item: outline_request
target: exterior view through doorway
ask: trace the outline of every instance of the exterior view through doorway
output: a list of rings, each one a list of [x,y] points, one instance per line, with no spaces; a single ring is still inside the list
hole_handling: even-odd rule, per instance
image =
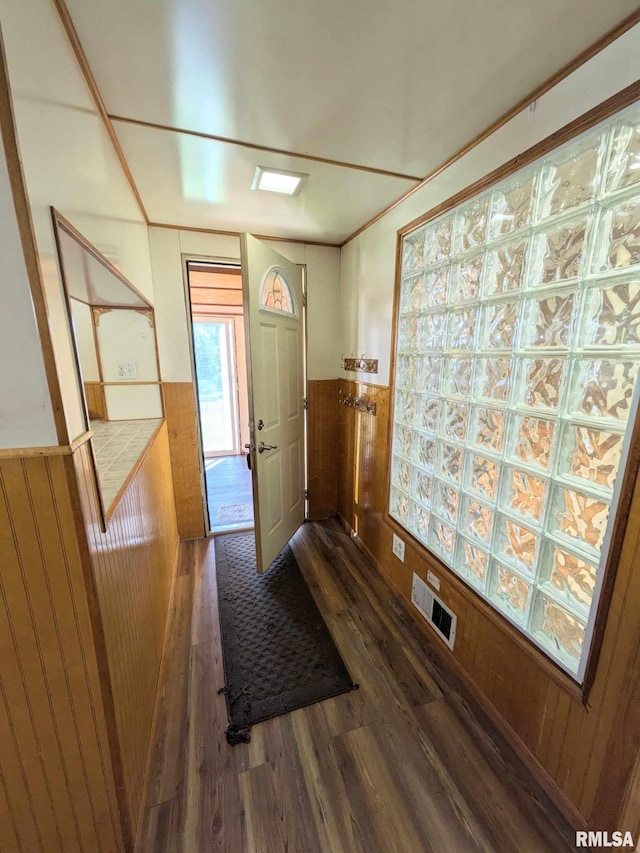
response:
[[[193,260],[186,263],[193,335],[193,348],[204,471],[208,528],[213,533],[252,529],[254,524],[251,474],[242,447],[249,443],[248,420],[248,398],[244,327],[244,314],[241,270],[239,265]]]

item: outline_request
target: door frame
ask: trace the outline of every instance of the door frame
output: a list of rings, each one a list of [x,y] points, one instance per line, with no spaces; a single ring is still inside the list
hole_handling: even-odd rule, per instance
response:
[[[221,531],[212,532],[209,515],[206,485],[206,461],[204,450],[201,423],[193,331],[193,313],[190,294],[188,263],[206,263],[241,268],[241,258],[202,255],[197,253],[181,253],[181,260],[184,294],[187,316],[191,379],[194,395],[197,444],[200,479],[200,488],[202,507],[205,524],[205,537],[218,535],[222,535]],[[305,491],[304,516],[306,521],[309,515],[308,492],[308,411],[307,407],[308,397],[308,341],[307,318],[307,297],[308,291],[307,264],[296,264],[301,268],[302,278],[303,300],[302,310],[304,397],[304,487]],[[245,333],[245,350],[247,359],[249,359],[250,336]],[[247,391],[251,394],[251,387],[249,382]]]

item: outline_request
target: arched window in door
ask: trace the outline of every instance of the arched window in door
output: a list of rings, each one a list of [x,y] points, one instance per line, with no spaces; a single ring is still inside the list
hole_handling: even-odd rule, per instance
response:
[[[295,314],[295,309],[293,296],[291,288],[282,269],[278,267],[272,267],[266,274],[263,280],[261,292],[261,307],[289,314]]]

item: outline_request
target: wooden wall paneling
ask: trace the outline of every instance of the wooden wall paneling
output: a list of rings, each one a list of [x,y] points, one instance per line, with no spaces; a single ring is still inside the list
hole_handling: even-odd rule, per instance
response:
[[[561,692],[558,686],[553,682],[549,681],[546,687],[546,691],[544,703],[544,708],[538,737],[534,751],[535,756],[542,766],[546,766],[550,739],[550,734],[554,727],[559,697]]]
[[[355,459],[354,455],[355,439],[355,410],[340,404],[338,408],[338,432],[339,436],[338,451],[338,513],[343,520],[350,529],[354,528],[354,470]],[[340,380],[339,391],[346,395],[354,390],[354,383],[346,380]]]
[[[634,839],[638,838],[638,834],[640,830],[640,822],[637,817],[640,813],[640,756],[638,754],[631,779],[625,795],[625,801],[623,810],[621,814],[620,823],[623,826],[630,826]]]
[[[165,414],[167,422],[179,535],[183,539],[199,538],[205,536],[205,527],[202,488],[201,460],[198,433],[195,388],[191,382],[185,383],[163,383]]]
[[[87,411],[90,418],[101,420],[107,420],[107,409],[103,383],[99,382],[84,382],[84,390],[87,407]]]
[[[638,701],[640,690],[640,661],[638,657],[640,644],[640,476],[633,499],[613,593],[611,611],[606,627],[601,657],[604,666],[599,666],[594,683],[591,700],[595,708],[595,699],[599,700],[600,713],[595,730],[595,743],[590,755],[584,786],[581,795],[581,808],[590,814],[603,813],[612,818],[631,781],[640,741],[640,719]],[[611,779],[606,771],[615,767],[615,774]]]
[[[106,724],[102,707],[98,662],[94,653],[92,625],[82,563],[77,544],[75,519],[65,472],[66,458],[60,456],[0,459],[0,658],[2,662],[2,701],[0,705],[0,767],[13,832],[1,837],[8,850],[74,851],[78,850],[117,851],[123,848]]]
[[[389,390],[350,380],[339,381],[343,393],[366,394],[379,404],[376,419],[340,405],[338,415],[338,512],[346,527],[356,533],[358,542],[401,593],[409,611],[419,623],[423,622],[410,603],[411,575],[415,571],[424,579],[430,567],[441,580],[440,596],[459,616],[455,651],[452,655],[424,623],[424,634],[441,654],[453,659],[481,703],[578,828],[585,823],[596,829],[629,829],[635,832],[640,826],[640,816],[635,810],[640,733],[640,490],[640,481],[636,484],[597,671],[587,708],[580,702],[580,691],[542,660],[497,620],[488,616],[482,602],[405,531],[400,533],[407,543],[404,564],[391,555],[392,522],[384,517],[388,485],[388,460]]]
[[[29,695],[20,679],[19,660],[17,648],[6,652],[7,646],[3,643],[3,677],[11,680],[17,686],[15,690],[3,688],[3,701],[0,707],[0,729],[2,750],[1,761],[4,788],[7,796],[7,811],[2,817],[11,818],[11,829],[2,835],[12,852],[20,850],[44,850],[43,839],[49,844],[51,850],[60,850],[59,838],[47,789],[35,732],[29,718]],[[0,608],[3,624],[10,625],[4,601]],[[21,637],[21,650],[30,651]]]
[[[339,380],[316,380],[307,382],[308,480],[309,502],[309,520],[316,520],[332,516],[337,513],[338,499],[338,400]]]
[[[68,568],[65,544],[57,535],[61,513],[66,512],[67,529],[71,531],[73,516],[68,505],[57,510],[51,495],[64,494],[67,489],[64,458],[50,461],[42,459],[39,466],[30,465],[27,474],[28,489],[37,512],[39,532],[37,538],[38,549],[48,569],[45,581],[48,593],[54,604],[54,625],[45,627],[41,620],[40,625],[51,638],[51,645],[56,645],[66,662],[64,680],[73,720],[73,731],[60,738],[65,761],[69,769],[68,783],[78,814],[80,823],[96,822],[95,813],[90,796],[85,800],[83,795],[85,786],[89,796],[95,784],[101,781],[100,767],[96,762],[86,762],[81,745],[88,743],[93,735],[91,721],[91,707],[81,693],[77,700],[74,695],[71,673],[83,668],[82,652],[77,643],[76,617],[73,604],[64,583]],[[62,714],[65,706],[59,701],[60,710],[56,715]],[[78,789],[77,780],[84,782]],[[56,584],[52,577],[60,578]]]
[[[80,541],[83,547],[85,563],[89,566],[90,577],[86,583],[93,596],[94,634],[101,664],[101,678],[103,701],[106,712],[114,771],[114,776],[120,809],[125,849],[130,849],[133,833],[127,797],[122,751],[120,745],[118,725],[110,667],[107,650],[107,640],[104,629],[104,613],[98,594],[98,578],[91,559],[92,543],[96,535],[104,531],[100,515],[100,500],[94,473],[90,465],[90,456],[87,464],[83,454],[74,456],[71,460],[71,470],[69,476],[75,488],[76,510],[79,527],[84,529],[85,535]],[[94,519],[90,525],[92,517],[86,507],[85,495],[93,496],[95,502]],[[105,559],[110,556],[107,552]]]
[[[190,286],[209,288],[235,288],[242,292],[242,280],[241,267],[238,262],[209,262],[188,261]]]
[[[354,471],[356,486],[354,511],[357,519],[356,529],[360,537],[374,553],[381,553],[390,541],[389,531],[381,524],[386,503],[387,449],[389,406],[388,389],[362,382],[354,382],[355,394],[360,397],[366,397],[376,403],[376,415],[355,411],[356,442],[355,446]]]
[[[91,473],[88,445],[83,445],[73,456],[102,623],[123,776],[124,789],[130,827],[135,831],[141,807],[148,750],[164,636],[179,543],[173,494],[167,428],[163,426],[110,520],[106,533],[100,530],[99,505]]]
[[[190,290],[192,307],[195,313],[200,306],[242,306],[243,302],[242,291],[238,289],[206,288],[202,288],[191,286]]]

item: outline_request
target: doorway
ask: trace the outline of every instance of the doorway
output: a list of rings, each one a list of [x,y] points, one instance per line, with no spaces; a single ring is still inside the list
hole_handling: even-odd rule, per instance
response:
[[[191,311],[192,335],[204,476],[209,531],[214,534],[254,528],[251,473],[242,447],[249,442],[248,394],[244,329],[244,313],[241,270],[238,265],[190,260],[186,263]]]

